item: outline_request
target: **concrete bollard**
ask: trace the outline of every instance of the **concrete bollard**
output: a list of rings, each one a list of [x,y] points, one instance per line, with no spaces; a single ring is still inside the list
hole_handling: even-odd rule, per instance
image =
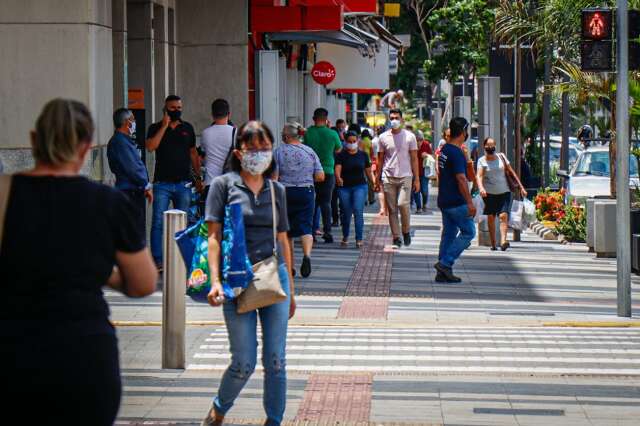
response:
[[[478,246],[490,247],[491,245],[490,235],[488,225],[488,221],[486,219],[478,223],[477,227],[478,231]],[[495,236],[496,234],[496,245],[500,244],[501,237],[499,217],[496,217]]]
[[[609,257],[611,258],[616,257],[616,249],[617,245],[616,236],[616,200],[608,200],[606,201],[600,200],[595,203],[594,210],[594,249],[598,258]]]
[[[599,200],[591,198],[586,200],[586,223],[587,221],[586,230],[586,244],[590,252],[594,251],[595,214],[595,203],[602,200]]]
[[[162,369],[185,369],[185,339],[186,317],[185,297],[186,279],[186,269],[174,237],[176,232],[183,230],[187,227],[187,216],[185,212],[178,210],[169,210],[164,213],[163,242],[163,250],[164,258],[163,262],[164,274],[162,337]]]

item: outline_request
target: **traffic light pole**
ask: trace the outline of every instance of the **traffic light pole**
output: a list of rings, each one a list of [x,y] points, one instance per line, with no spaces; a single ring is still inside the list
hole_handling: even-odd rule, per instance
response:
[[[628,19],[628,0],[617,0],[617,53],[616,57],[617,65],[616,121],[616,141],[617,145],[616,156],[617,171],[616,176],[617,208],[616,226],[617,248],[617,312],[619,317],[631,317],[631,310],[630,243],[631,239],[630,232],[629,150],[629,76],[628,47],[629,42]]]

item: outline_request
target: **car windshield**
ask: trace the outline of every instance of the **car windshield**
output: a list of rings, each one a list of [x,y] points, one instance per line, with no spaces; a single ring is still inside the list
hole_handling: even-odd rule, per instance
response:
[[[549,153],[550,151],[550,162],[560,162],[560,147],[554,146],[550,146]],[[569,149],[569,164],[571,165],[575,163],[577,159],[578,155],[578,151],[574,148],[570,146]]]
[[[608,151],[597,151],[593,152],[585,152],[580,158],[575,168],[574,175],[578,176],[582,175],[605,176],[610,176],[610,172],[609,155]],[[630,175],[632,177],[638,177],[638,165],[636,159],[631,154],[629,159]]]

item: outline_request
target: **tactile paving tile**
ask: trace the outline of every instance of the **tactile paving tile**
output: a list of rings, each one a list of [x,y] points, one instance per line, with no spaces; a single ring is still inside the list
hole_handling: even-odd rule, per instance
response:
[[[338,375],[314,374],[310,376],[306,386],[303,398],[294,421],[351,422],[368,422],[370,417],[373,379],[372,374],[344,374]]]

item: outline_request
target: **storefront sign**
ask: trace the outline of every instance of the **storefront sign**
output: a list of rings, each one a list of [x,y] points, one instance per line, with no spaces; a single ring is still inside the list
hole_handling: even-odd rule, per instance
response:
[[[321,61],[316,63],[312,69],[311,72],[312,77],[315,82],[322,85],[327,85],[331,83],[335,79],[336,75],[336,70],[334,66],[330,63],[326,61]]]

